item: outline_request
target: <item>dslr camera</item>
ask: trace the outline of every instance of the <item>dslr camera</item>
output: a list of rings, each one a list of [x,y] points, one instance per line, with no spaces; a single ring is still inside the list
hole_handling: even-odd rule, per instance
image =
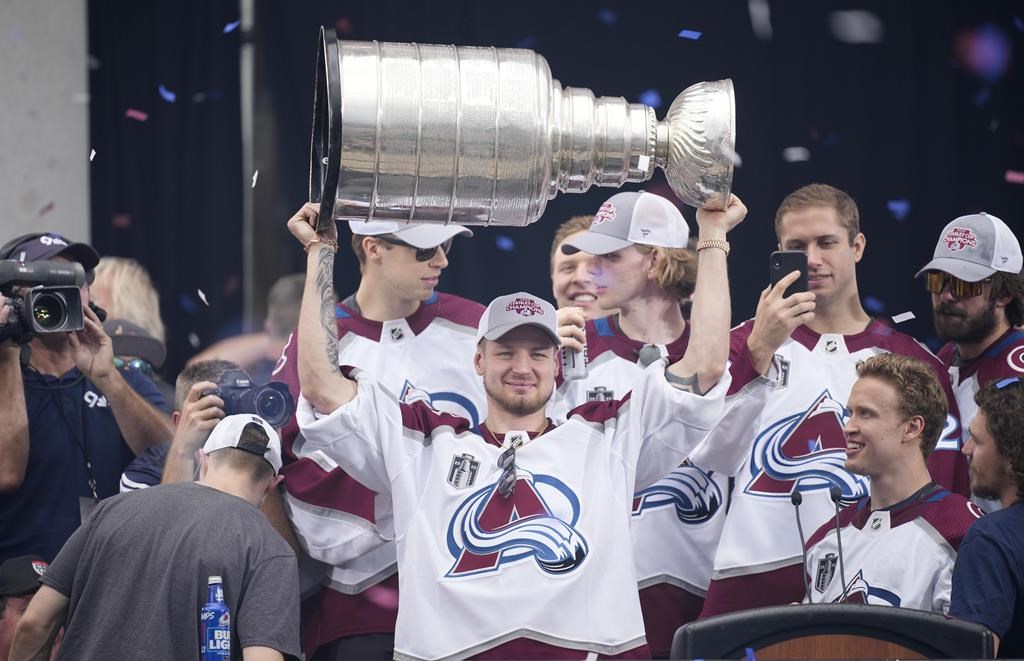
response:
[[[19,345],[29,342],[35,335],[76,331],[84,329],[84,318],[80,288],[85,282],[85,273],[82,264],[57,260],[47,260],[25,263],[14,260],[0,260],[0,291],[8,300],[11,311],[7,323],[0,327],[0,342],[12,337]],[[15,294],[20,287],[21,293]]]
[[[216,389],[204,392],[203,395],[216,394],[224,401],[224,415],[247,414],[256,415],[263,419],[272,427],[276,429],[285,425],[294,413],[296,404],[286,384],[279,382],[271,382],[262,386],[255,386],[243,370],[227,370],[218,380]]]

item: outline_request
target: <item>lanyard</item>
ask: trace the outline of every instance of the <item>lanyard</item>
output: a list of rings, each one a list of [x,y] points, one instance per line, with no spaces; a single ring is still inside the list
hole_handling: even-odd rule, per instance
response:
[[[68,384],[52,387],[45,384],[45,376],[42,388],[48,392],[52,400],[60,411],[60,417],[79,449],[86,469],[87,482],[92,498],[96,503],[100,502],[97,489],[97,482],[93,474],[91,461],[89,457],[84,430],[84,412],[78,416],[77,431],[73,424],[68,419],[64,409],[61,391],[74,387],[78,390],[77,386],[84,383],[84,372],[80,377]],[[84,384],[81,391],[84,399]],[[38,371],[34,371],[42,376]]]

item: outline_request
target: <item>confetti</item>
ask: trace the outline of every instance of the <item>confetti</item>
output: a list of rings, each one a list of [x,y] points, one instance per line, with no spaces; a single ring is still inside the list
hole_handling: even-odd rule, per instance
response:
[[[206,94],[203,92],[197,92],[192,95],[192,103],[201,103],[206,100]]]
[[[748,0],[748,9],[750,17],[752,29],[756,37],[763,41],[768,41],[772,39],[773,35],[773,30],[770,19],[770,7],[767,0]]]
[[[186,293],[179,294],[179,306],[188,313],[193,314],[199,309],[194,299]]]
[[[132,223],[132,218],[130,214],[124,213],[113,214],[111,223],[114,228],[123,229],[130,227]]]
[[[160,96],[167,102],[172,103],[176,101],[176,94],[172,91],[167,88],[161,83],[158,88]]]
[[[655,89],[649,89],[642,92],[639,96],[640,102],[653,108],[661,108],[662,100],[660,93]]]
[[[132,108],[128,108],[125,113],[125,117],[141,122],[144,122],[148,120],[148,113]]]
[[[1013,19],[1013,22],[1017,29],[1024,32],[1024,19],[1015,16]]]
[[[685,39],[694,40],[699,40],[703,32],[685,29],[678,33],[678,36]]]
[[[190,345],[194,348],[198,348],[200,345],[200,340],[197,334],[191,331],[188,335],[188,340]]]
[[[41,217],[51,212],[55,207],[55,201],[50,201],[45,205],[41,208],[37,215]]]
[[[208,302],[205,294],[201,289],[197,289],[197,293],[199,297],[203,304],[209,307],[209,303]]]
[[[91,149],[89,160],[91,162],[93,161],[96,155],[96,153],[95,149]]]
[[[731,147],[725,146],[726,155],[731,161],[735,167],[742,167],[742,159],[740,155],[733,149]]]
[[[871,295],[864,297],[863,304],[865,309],[869,312],[877,315],[885,311],[885,303],[881,300]]]
[[[508,236],[504,235],[498,235],[496,238],[496,245],[498,249],[506,252],[510,252],[514,251],[516,245],[514,240]]]
[[[792,146],[784,149],[782,156],[786,162],[796,162],[807,161],[810,157],[810,153],[807,148],[800,146]]]
[[[350,19],[347,17],[341,17],[336,21],[335,26],[336,30],[341,33],[347,35],[351,35],[353,31],[352,25]]]
[[[515,48],[532,49],[536,48],[538,44],[537,38],[532,36],[528,36],[521,39],[515,44]]]
[[[618,14],[610,9],[602,9],[598,11],[598,19],[603,23],[607,25],[615,25],[618,20]]]
[[[1017,171],[1013,170],[1007,170],[1005,174],[1005,181],[1009,183],[1018,184],[1024,184],[1024,172]]]
[[[745,650],[746,661],[756,661],[755,657],[755,653],[753,648],[747,647]]]
[[[999,124],[999,119],[997,118],[993,118],[990,123],[989,126],[990,131],[994,132],[998,130]]]
[[[254,188],[256,184],[259,173],[259,170],[256,170],[253,175],[251,181],[251,188]]]
[[[240,288],[240,279],[238,275],[233,274],[224,282],[223,293],[225,297],[228,297],[235,293]]]
[[[638,155],[637,165],[637,169],[646,172],[650,164],[650,158],[647,154]]]
[[[984,24],[977,28],[959,32],[954,39],[953,48],[956,59],[962,67],[984,81],[991,83],[1003,77],[1009,66],[1012,54],[1012,45],[1008,36],[1004,30],[992,24]]]
[[[242,21],[238,20],[237,21],[231,22],[226,24],[223,29],[223,33],[226,34],[230,33],[236,30],[239,26]]]
[[[863,10],[843,10],[830,12],[828,21],[830,29],[834,37],[841,42],[851,44],[864,44],[881,42],[884,37],[884,25],[879,17],[871,12]]]
[[[896,220],[901,221],[905,219],[911,210],[911,204],[909,200],[905,199],[895,199],[887,201],[887,208]]]
[[[912,311],[908,311],[903,313],[892,316],[892,321],[897,324],[917,318]]]
[[[398,593],[395,588],[377,585],[370,588],[363,593],[368,601],[380,607],[393,610],[397,608],[398,604]]]

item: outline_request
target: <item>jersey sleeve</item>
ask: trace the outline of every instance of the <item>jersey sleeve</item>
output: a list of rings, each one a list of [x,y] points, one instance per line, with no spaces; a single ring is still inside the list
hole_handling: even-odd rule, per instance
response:
[[[960,547],[952,577],[950,616],[981,624],[1001,638],[1005,637],[1011,626],[1015,604],[1020,598],[1014,586],[1020,585],[1021,576],[1015,576],[1015,560],[1007,555],[1006,549],[977,527],[971,527]]]
[[[617,434],[621,439],[621,451],[626,459],[636,466],[636,489],[646,488],[664,477],[692,452],[720,419],[724,411],[725,397],[731,381],[727,371],[711,390],[702,396],[676,388],[666,380],[664,359],[649,365],[632,393],[619,409]]]

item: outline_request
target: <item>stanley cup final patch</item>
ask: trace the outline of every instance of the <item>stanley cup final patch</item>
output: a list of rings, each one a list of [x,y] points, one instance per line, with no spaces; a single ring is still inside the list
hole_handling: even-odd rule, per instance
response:
[[[480,462],[472,455],[464,452],[463,454],[454,456],[448,474],[447,482],[457,489],[465,489],[473,486],[479,470]]]
[[[826,588],[830,583],[834,575],[837,562],[837,555],[832,553],[827,553],[818,563],[815,580],[815,590],[820,593],[824,593]]]

